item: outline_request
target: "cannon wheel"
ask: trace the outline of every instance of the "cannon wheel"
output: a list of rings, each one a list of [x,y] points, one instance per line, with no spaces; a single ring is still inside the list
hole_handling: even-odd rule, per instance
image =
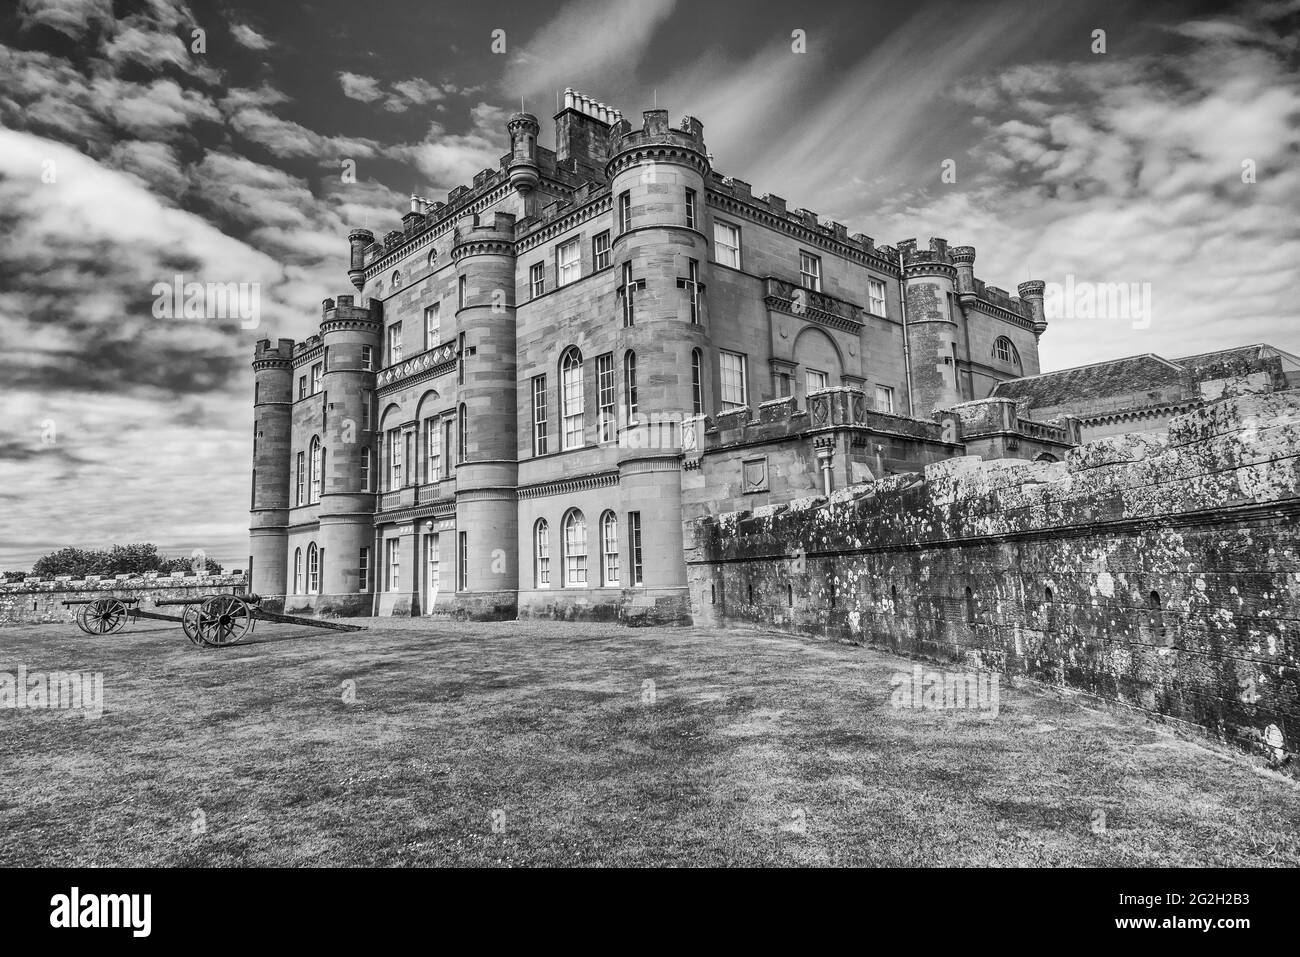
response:
[[[201,607],[196,604],[185,605],[181,622],[184,633],[193,644],[199,647],[203,647],[205,643],[200,634],[199,624],[201,619]]]
[[[236,643],[252,633],[254,622],[249,606],[239,597],[232,595],[218,595],[205,600],[201,607],[198,625],[199,635],[204,644],[211,646],[222,646]]]
[[[82,630],[91,635],[105,635],[115,633],[123,628],[127,619],[127,609],[124,603],[116,598],[101,598],[84,605],[77,616],[77,623]]]

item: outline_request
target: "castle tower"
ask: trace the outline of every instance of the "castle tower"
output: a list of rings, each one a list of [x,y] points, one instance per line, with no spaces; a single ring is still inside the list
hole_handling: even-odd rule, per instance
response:
[[[930,249],[918,249],[912,238],[897,244],[903,257],[903,278],[906,294],[907,341],[912,372],[912,407],[916,417],[927,418],[934,409],[949,407],[963,400],[959,378],[960,344],[963,340],[961,325],[962,317],[956,296],[959,274],[945,240],[931,239]],[[973,255],[971,261],[971,287],[973,292]]]
[[[443,554],[454,554],[457,572],[456,605],[472,617],[512,619],[516,615],[518,582],[517,513],[516,357],[514,215],[499,212],[490,217],[475,216],[458,226],[451,254],[457,268],[460,359],[456,444],[452,457],[456,464],[456,540],[453,552],[443,545]]]
[[[679,129],[670,128],[666,109],[645,111],[643,129],[634,130],[620,118],[613,127],[606,173],[612,184],[615,237],[612,244],[612,263],[618,287],[622,342],[615,360],[626,380],[630,355],[635,355],[636,409],[631,408],[626,391],[620,402],[620,492],[624,509],[644,514],[641,525],[645,588],[683,589],[680,465],[680,420],[695,415],[693,361],[697,349],[702,370],[715,368],[705,297],[710,267],[705,216],[706,183],[710,168],[700,122],[687,116]]]
[[[349,279],[359,292],[364,284],[364,256],[366,248],[374,242],[374,234],[368,229],[358,228],[350,231],[349,236],[350,252]]]
[[[1037,340],[1046,331],[1048,324],[1045,317],[1045,307],[1044,300],[1046,283],[1041,280],[1029,280],[1018,285],[1017,291],[1021,299],[1030,305],[1032,312],[1034,324],[1033,330]]]
[[[512,186],[521,194],[529,194],[538,184],[540,177],[537,161],[537,137],[540,131],[540,125],[535,115],[521,112],[512,116],[506,125],[511,141],[510,161],[507,172]]]
[[[326,402],[323,440],[325,461],[319,513],[318,547],[323,550],[320,602],[344,613],[367,614],[371,599],[359,579],[360,549],[373,547],[373,519],[379,455],[374,406],[375,374],[363,356],[363,348],[369,346],[372,368],[380,354],[382,334],[382,303],[372,298],[367,306],[354,305],[354,296],[341,294],[336,300],[323,300],[321,332],[326,358],[323,380]],[[373,557],[367,565],[376,567]]]
[[[263,595],[280,597],[286,593],[290,488],[292,385],[294,340],[281,338],[273,349],[269,339],[256,342],[253,366],[255,379],[254,426],[255,431],[250,519],[250,588]]]

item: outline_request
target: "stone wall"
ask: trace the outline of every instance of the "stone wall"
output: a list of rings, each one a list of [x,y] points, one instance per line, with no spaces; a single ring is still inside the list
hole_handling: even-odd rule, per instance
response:
[[[757,624],[794,632],[875,644],[915,657],[950,661],[1070,687],[1190,726],[1282,761],[1295,754],[1300,724],[1300,390],[1228,398],[1172,419],[1167,435],[1110,436],[1071,450],[1057,463],[958,458],[925,466],[923,474],[899,475],[843,489],[827,499],[816,496],[688,522],[686,540],[693,613],[697,624]]]
[[[21,582],[0,583],[0,625],[25,624],[74,621],[79,606],[64,607],[62,601],[108,597],[141,598],[141,609],[152,610],[156,600],[188,598],[217,593],[242,593],[245,589],[244,575],[178,575],[148,574],[144,576],[122,575],[111,577],[89,576],[83,579],[60,577],[52,579],[29,578]],[[180,614],[181,609],[162,609],[166,613]]]

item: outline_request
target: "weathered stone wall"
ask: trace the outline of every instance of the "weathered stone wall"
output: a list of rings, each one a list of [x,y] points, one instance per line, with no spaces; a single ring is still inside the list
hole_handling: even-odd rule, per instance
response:
[[[202,575],[161,575],[71,578],[35,579],[0,584],[0,625],[74,621],[79,606],[66,607],[61,603],[68,600],[114,597],[142,599],[141,608],[153,611],[153,602],[162,599],[179,599],[219,593],[244,592],[244,575]],[[180,615],[181,609],[162,609],[167,613]]]
[[[1193,726],[1278,759],[1295,754],[1300,725],[1300,391],[1228,398],[1173,419],[1167,435],[1108,437],[1071,450],[1059,464],[959,458],[926,466],[923,474],[899,475],[820,497],[701,519],[686,527],[692,610],[697,624],[743,623],[883,645],[907,655],[958,662],[1066,686]]]

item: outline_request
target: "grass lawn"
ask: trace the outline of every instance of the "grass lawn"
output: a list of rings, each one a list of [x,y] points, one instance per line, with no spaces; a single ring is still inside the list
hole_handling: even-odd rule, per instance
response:
[[[1300,789],[1250,762],[1171,737],[1136,718],[1087,709],[1052,694],[1001,685],[999,716],[891,707],[890,677],[914,663],[872,650],[757,633],[544,622],[487,624],[383,619],[355,635],[260,623],[255,642],[218,651],[194,649],[175,626],[142,622],[111,638],[89,638],[69,624],[0,629],[0,670],[103,672],[105,711],[98,721],[60,710],[0,709],[0,865],[1014,865],[1295,865],[1300,862]],[[354,682],[355,702],[345,702],[344,682]]]

